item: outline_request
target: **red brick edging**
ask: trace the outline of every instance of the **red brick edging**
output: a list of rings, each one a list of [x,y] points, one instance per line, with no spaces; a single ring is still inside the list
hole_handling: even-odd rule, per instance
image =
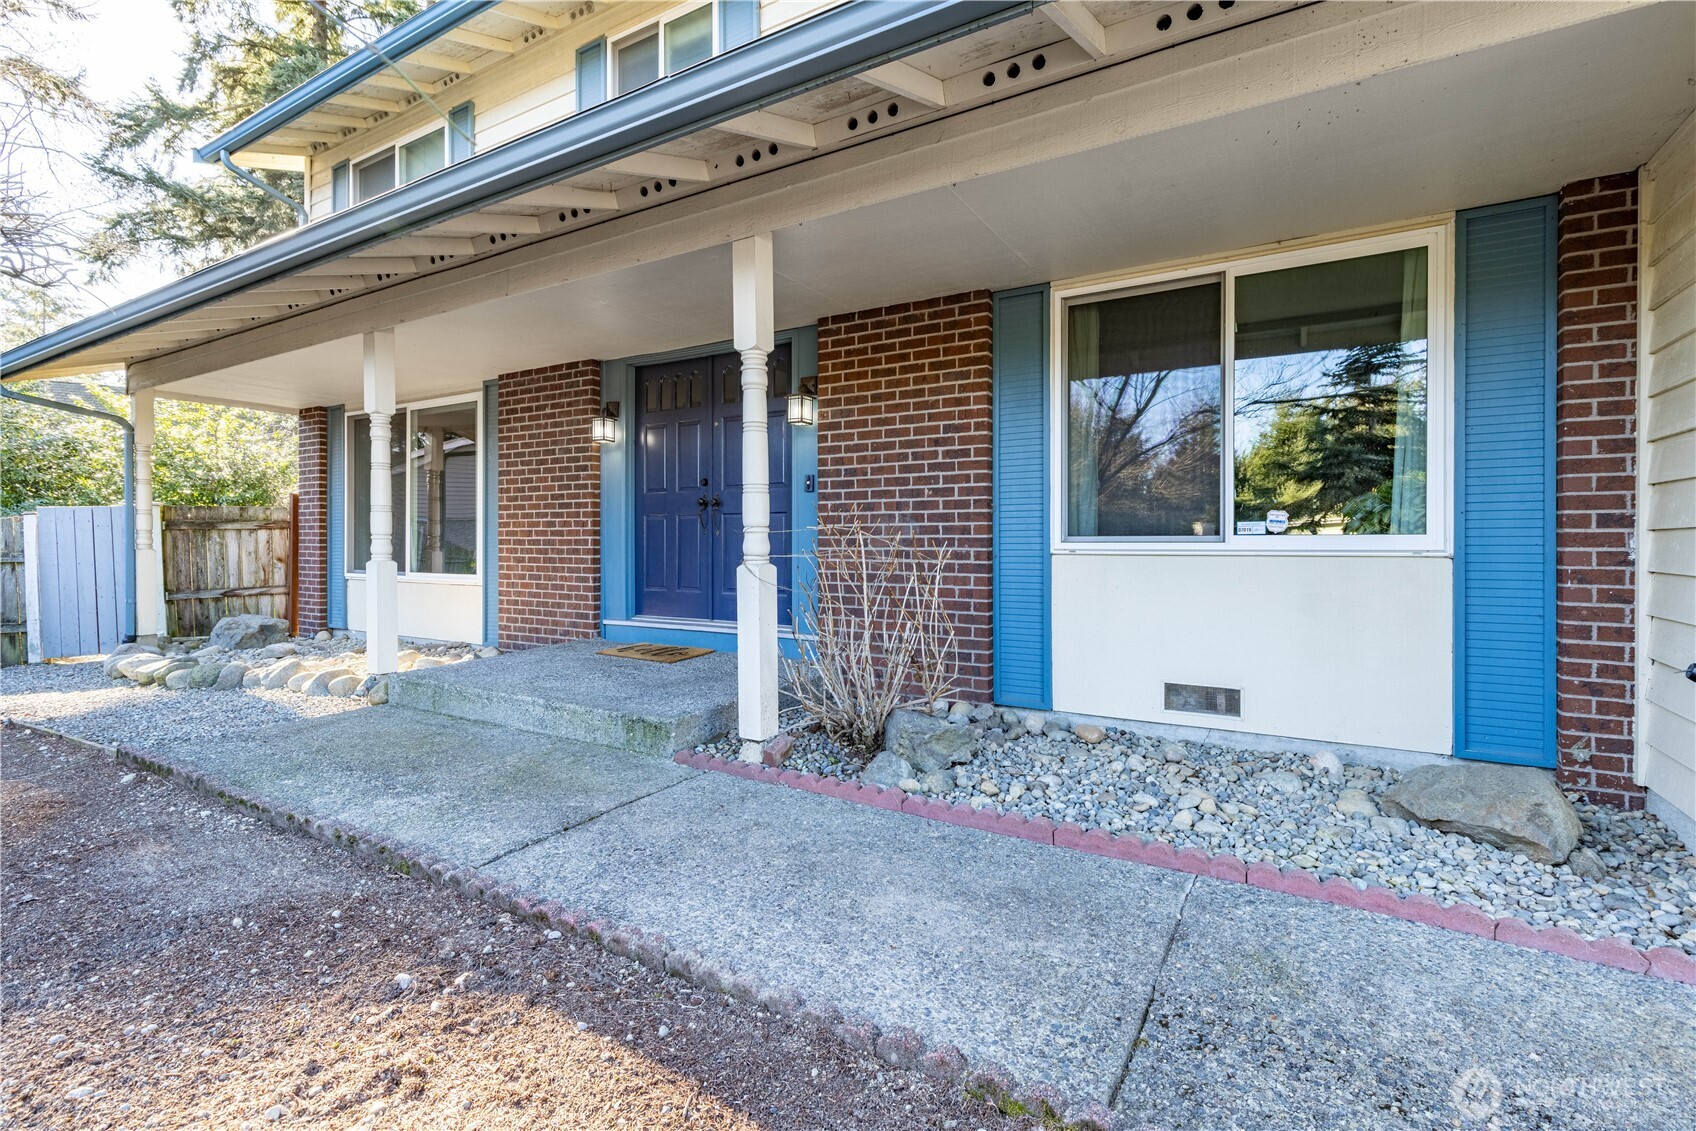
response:
[[[0,716],[0,722],[79,745],[260,818],[278,828],[305,835],[402,874],[436,884],[541,927],[599,945],[608,952],[670,975],[709,993],[720,993],[831,1034],[853,1051],[876,1058],[896,1068],[920,1071],[939,1082],[960,1084],[966,1093],[1010,1114],[1035,1114],[1072,1131],[1111,1131],[1118,1125],[1112,1112],[1095,1099],[1075,1104],[1043,1080],[1019,1084],[1008,1070],[992,1060],[969,1062],[960,1050],[952,1044],[928,1045],[921,1033],[904,1026],[880,1027],[874,1020],[820,1000],[804,998],[796,989],[741,975],[696,950],[676,947],[664,935],[594,916],[590,911],[535,897],[470,866],[462,866],[352,824],[299,814],[289,806],[245,793],[209,775],[138,748],[94,742],[30,721]]]
[[[1589,940],[1566,927],[1535,927],[1513,916],[1492,917],[1466,904],[1443,905],[1424,893],[1403,896],[1383,885],[1360,888],[1340,877],[1322,881],[1304,869],[1261,863],[1247,864],[1230,854],[1211,855],[1194,846],[1178,849],[1165,842],[1054,823],[1045,818],[1030,819],[909,795],[902,791],[684,750],[673,757],[680,764],[910,814],[933,820],[1097,855],[1194,874],[1363,910],[1695,986],[1696,958],[1670,946],[1644,951],[1617,939]]]

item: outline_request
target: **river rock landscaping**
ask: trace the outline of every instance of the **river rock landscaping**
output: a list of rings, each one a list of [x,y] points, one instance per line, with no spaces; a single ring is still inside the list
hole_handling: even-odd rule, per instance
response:
[[[1097,829],[1311,872],[1321,879],[1336,877],[1477,908],[1492,916],[1514,916],[1536,926],[1563,926],[1591,939],[1616,938],[1642,949],[1672,945],[1696,956],[1696,856],[1655,816],[1571,799],[1569,808],[1544,774],[1546,793],[1530,804],[1567,810],[1576,823],[1563,829],[1564,815],[1533,812],[1520,824],[1526,837],[1547,825],[1553,845],[1501,837],[1508,848],[1422,823],[1412,815],[1442,796],[1427,767],[1407,771],[1345,763],[1334,753],[1263,752],[1080,723],[1049,713],[1006,710],[962,701],[936,703],[930,715],[898,711],[885,731],[885,749],[869,756],[840,746],[805,719],[786,718],[791,736],[783,768],[891,788],[949,803]],[[698,752],[736,758],[734,744],[698,747]],[[1478,766],[1483,770],[1534,774],[1517,768]],[[1451,831],[1463,823],[1437,821]]]
[[[368,675],[363,641],[349,634],[320,631],[313,639],[288,640],[286,622],[245,615],[221,619],[208,639],[164,639],[159,647],[136,644],[123,645],[103,661],[103,673],[112,679],[126,679],[140,686],[162,686],[171,690],[227,690],[244,689],[286,690],[314,697],[365,697],[375,704],[387,701],[387,680]],[[470,660],[478,656],[498,654],[498,650],[465,644],[440,644],[405,648],[397,656],[401,672]]]

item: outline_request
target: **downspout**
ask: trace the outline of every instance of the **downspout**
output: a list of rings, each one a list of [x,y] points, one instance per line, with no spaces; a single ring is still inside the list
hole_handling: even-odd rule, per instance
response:
[[[136,615],[136,559],[134,493],[135,466],[134,447],[134,428],[131,422],[117,414],[22,393],[0,384],[0,396],[36,406],[49,408],[116,423],[123,429],[123,485],[125,540],[125,613],[123,643],[135,641]]]
[[[294,211],[299,226],[305,227],[309,221],[309,213],[304,205],[287,196],[258,178],[248,171],[237,166],[232,162],[227,150],[220,150],[218,156],[223,167],[240,179],[256,187],[275,199],[289,206]]]

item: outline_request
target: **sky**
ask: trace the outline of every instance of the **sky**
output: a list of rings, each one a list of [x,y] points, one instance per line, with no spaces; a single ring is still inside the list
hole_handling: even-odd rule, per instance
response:
[[[44,63],[59,71],[82,72],[87,93],[98,105],[115,105],[138,94],[150,80],[174,89],[187,37],[166,0],[75,0],[88,19],[75,22],[37,20],[30,30],[30,42]],[[58,200],[95,211],[109,198],[85,168],[74,161],[56,160],[51,165],[39,160],[25,163],[26,179]],[[178,272],[165,263],[136,263],[108,281],[77,280],[86,315],[169,282]],[[51,135],[58,148],[76,155],[98,147],[98,134],[85,128],[58,128]]]

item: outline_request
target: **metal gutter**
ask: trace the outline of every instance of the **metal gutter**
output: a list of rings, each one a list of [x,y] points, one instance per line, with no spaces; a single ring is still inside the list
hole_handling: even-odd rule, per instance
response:
[[[392,65],[396,61],[494,7],[498,0],[441,0],[372,41],[366,47],[338,61],[194,151],[196,161],[217,164],[220,151],[237,152]]]
[[[524,192],[540,188],[921,49],[1030,12],[1040,0],[853,0],[750,42],[689,69],[602,104],[267,243],[9,351],[0,360],[0,377],[17,377],[38,366],[206,304]]]
[[[306,206],[277,190],[246,170],[234,164],[227,151],[221,150],[218,154],[218,160],[226,170],[239,179],[259,189],[271,197],[289,206],[295,212],[298,227],[309,223],[309,215]]]

